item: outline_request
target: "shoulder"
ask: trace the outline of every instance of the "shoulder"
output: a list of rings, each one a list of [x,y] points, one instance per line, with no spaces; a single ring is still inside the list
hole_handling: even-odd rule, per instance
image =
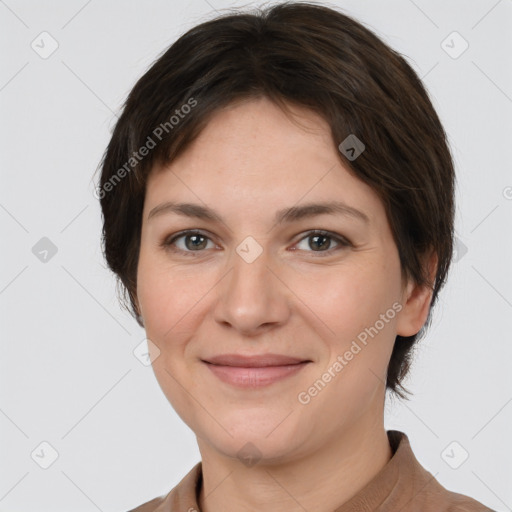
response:
[[[416,507],[423,512],[496,512],[491,509],[480,502],[468,496],[449,491],[435,480],[432,484],[426,489],[424,493],[419,493],[414,500],[414,511]]]
[[[135,508],[128,511],[129,512],[159,512],[158,509],[164,502],[166,497],[160,496],[140,505]]]
[[[183,512],[199,512],[195,507],[189,507],[188,509],[184,509],[169,500],[169,495],[157,497],[132,509],[126,512],[172,512],[176,511]]]
[[[425,468],[419,462],[413,452],[407,435],[402,432],[394,431],[387,431],[391,444],[397,448],[394,457],[399,467],[399,479],[403,485],[398,487],[408,499],[408,505],[404,510],[420,510],[424,512],[494,512],[493,510],[471,497],[447,489]]]
[[[198,498],[202,480],[202,465],[199,461],[185,476],[182,480],[165,495],[159,496],[128,511],[129,512],[198,512]]]

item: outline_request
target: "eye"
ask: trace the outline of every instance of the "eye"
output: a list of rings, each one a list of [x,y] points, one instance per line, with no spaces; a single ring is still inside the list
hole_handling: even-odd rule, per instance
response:
[[[334,251],[346,247],[352,246],[352,244],[345,238],[323,230],[315,230],[311,231],[299,241],[299,245],[302,241],[311,240],[306,246],[313,250],[308,252],[324,253],[319,256],[322,256],[326,253],[330,254]],[[329,248],[332,241],[336,241],[339,246],[333,250]],[[298,249],[308,251],[308,249],[300,248]],[[323,250],[327,247],[327,250]]]
[[[170,250],[188,255],[194,256],[192,252],[202,252],[202,249],[205,249],[207,245],[207,241],[211,242],[210,238],[201,232],[196,230],[186,230],[188,231],[181,232],[170,238],[165,239],[161,244],[164,248]],[[182,238],[183,244],[178,243]]]
[[[160,245],[166,249],[171,251],[189,256],[196,256],[192,253],[199,253],[208,248],[208,242],[210,242],[215,246],[210,238],[205,234],[198,230],[187,230],[176,234],[163,240]],[[323,230],[314,230],[309,232],[299,240],[298,245],[308,239],[313,241],[307,244],[310,250],[298,247],[301,251],[321,253],[316,256],[322,256],[352,245],[352,243],[342,236]],[[338,244],[337,248],[331,249],[330,247],[333,240]],[[296,250],[297,245],[291,250]]]

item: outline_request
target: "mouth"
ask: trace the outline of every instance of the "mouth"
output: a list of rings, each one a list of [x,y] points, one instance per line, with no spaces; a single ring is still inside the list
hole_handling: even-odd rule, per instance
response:
[[[208,358],[207,360],[202,360],[213,374],[223,382],[237,387],[246,388],[258,388],[272,384],[297,374],[312,361],[306,359],[298,358],[275,354],[266,354],[255,356],[245,356],[234,354],[226,354]]]

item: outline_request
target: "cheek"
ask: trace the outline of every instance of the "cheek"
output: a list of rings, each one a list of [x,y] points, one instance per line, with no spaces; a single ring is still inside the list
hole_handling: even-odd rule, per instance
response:
[[[194,335],[200,322],[198,315],[200,311],[201,300],[212,286],[205,275],[200,277],[187,270],[174,268],[155,255],[140,251],[137,285],[138,296],[147,336],[158,348],[158,356],[153,360],[152,367],[160,387],[170,403],[183,420],[190,425],[194,424],[193,416],[196,406],[189,393],[196,395],[194,382],[190,382],[189,376],[194,369],[185,364],[186,358],[187,343]],[[189,392],[184,392],[185,387]]]
[[[367,261],[367,265],[361,265],[335,269],[323,275],[317,275],[315,281],[302,282],[296,281],[295,288],[301,291],[297,294],[307,297],[307,303],[318,316],[336,334],[336,338],[340,340],[347,340],[376,322],[400,297],[400,270],[398,265],[390,264],[383,266]],[[387,322],[387,326],[394,322]]]
[[[142,250],[139,259],[137,286],[137,293],[146,330],[151,340],[151,335],[165,345],[179,332],[183,332],[191,322],[194,317],[194,311],[214,284],[212,279],[211,284],[207,274],[199,277],[192,266],[178,268],[168,263],[161,257]]]
[[[332,388],[333,396],[342,397],[348,407],[357,408],[372,396],[376,388],[385,383],[387,368],[396,337],[396,319],[400,296],[401,284],[400,266],[398,262],[390,258],[386,264],[367,261],[366,265],[350,267],[350,272],[334,272],[329,280],[322,283],[324,292],[316,298],[316,304],[312,307],[335,334],[330,336],[328,346],[329,360],[324,369],[329,369],[338,376]],[[338,366],[332,368],[336,361]]]

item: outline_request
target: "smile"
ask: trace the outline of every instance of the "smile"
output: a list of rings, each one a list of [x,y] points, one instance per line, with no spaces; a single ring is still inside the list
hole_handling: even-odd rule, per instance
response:
[[[214,364],[204,361],[211,372],[222,381],[231,385],[243,388],[257,388],[270,385],[300,372],[310,361],[303,361],[298,363],[275,366],[256,366],[249,367],[245,366],[229,366]]]

